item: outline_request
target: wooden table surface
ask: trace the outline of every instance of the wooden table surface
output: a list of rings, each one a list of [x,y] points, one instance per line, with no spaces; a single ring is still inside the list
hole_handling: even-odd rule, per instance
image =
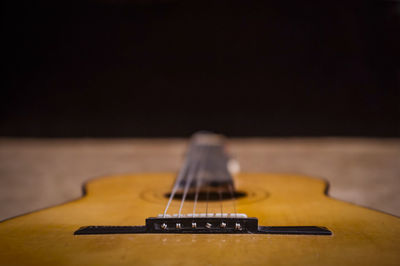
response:
[[[71,200],[81,196],[81,186],[85,181],[100,176],[124,173],[157,172],[175,172],[179,169],[187,143],[186,139],[19,139],[1,138],[0,143],[0,220]],[[336,198],[400,216],[400,139],[325,138],[252,138],[250,139],[229,139],[228,144],[229,151],[240,163],[242,172],[263,172],[298,173],[326,179],[330,184],[329,194]]]

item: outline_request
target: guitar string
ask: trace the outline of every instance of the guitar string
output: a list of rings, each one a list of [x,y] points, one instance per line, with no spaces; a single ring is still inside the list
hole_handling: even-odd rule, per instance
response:
[[[207,186],[206,193],[206,217],[208,217],[208,209],[209,205],[208,207],[209,203],[209,186]]]
[[[207,148],[203,148],[206,150],[200,164],[203,167],[199,167],[199,169],[198,173],[200,173],[198,177],[196,179],[196,188],[195,197],[193,205],[193,210],[192,214],[193,218],[195,216],[195,212],[197,205],[199,194],[200,188],[202,184],[202,176],[203,174],[201,170],[203,170],[207,167],[205,167],[207,159],[208,151],[208,149]]]
[[[218,189],[219,199],[220,203],[221,219],[223,218],[223,202],[222,193],[222,189],[221,184]],[[227,163],[226,161],[222,161],[222,165],[219,166],[227,169]],[[227,172],[225,172],[225,177],[228,177],[229,180],[229,173]],[[222,175],[223,171],[221,174]],[[220,163],[221,164],[221,161]],[[222,224],[222,221],[221,222]]]
[[[206,192],[206,217],[208,217],[209,200],[209,191],[210,187],[208,183],[207,185]],[[210,159],[207,155],[207,157],[205,157],[205,169],[207,169],[208,168],[210,172]],[[212,156],[211,151],[210,152],[210,156]],[[209,149],[211,148],[206,148]]]
[[[194,201],[193,206],[192,217],[196,216],[195,215],[195,211],[197,206],[198,197],[199,195],[200,183],[199,178],[196,178],[196,189]]]
[[[185,201],[187,197],[187,194],[194,178],[196,179],[196,191],[200,190],[199,189],[198,187],[200,183],[199,180],[199,175],[201,178],[201,169],[203,168],[207,168],[203,165],[206,165],[208,151],[207,147],[197,147],[193,149],[192,156],[194,163],[192,163],[193,167],[190,168],[186,184],[185,185],[184,192],[182,197],[180,206],[178,214],[178,217],[181,217],[182,208],[183,208]],[[196,195],[196,198],[198,198],[198,195]],[[195,199],[195,203],[197,203],[196,201]]]
[[[232,180],[228,185],[228,189],[230,194],[230,198],[232,202],[235,218],[237,218],[238,214],[237,213],[236,202],[236,198],[234,192],[233,184],[233,178],[228,168],[228,162],[226,162],[226,169],[225,174],[228,178],[228,179]]]
[[[196,149],[191,145],[183,167],[179,174],[169,198],[167,205],[164,211],[163,217],[165,217],[173,199],[178,189],[181,182],[184,178],[186,176],[188,180],[185,185],[184,192],[182,197],[181,204],[179,210],[179,217],[180,217],[184,202],[185,202],[189,188],[193,179],[199,171],[200,167],[199,166],[201,161],[202,168],[208,168],[205,166],[217,166],[208,160],[208,148],[205,148],[206,152],[198,148]],[[194,204],[193,209],[193,214],[194,216],[197,204],[199,195],[200,186],[202,182],[199,182],[199,178],[196,178],[196,192]],[[234,212],[237,217],[236,206],[236,200],[234,196],[233,191],[232,184],[230,184],[229,189],[234,208]],[[208,216],[209,206],[209,187],[207,187],[206,196],[206,216]],[[221,188],[218,188],[219,198],[221,210],[221,216],[223,212],[223,206],[222,199]],[[197,154],[202,160],[197,160],[195,167],[192,160],[195,153],[196,154],[197,149]],[[202,152],[202,156],[199,156]]]
[[[222,219],[223,211],[223,205],[222,196],[221,187],[219,187],[218,190],[220,205],[220,209],[221,217]]]
[[[163,218],[165,218],[166,215],[172,201],[180,184],[188,169],[190,162],[190,154],[192,153],[191,148],[190,146],[189,149],[188,155],[187,155],[182,168],[180,172],[179,173],[174,185],[167,204],[163,214]]]
[[[191,171],[189,171],[187,180],[184,188],[184,192],[182,197],[180,206],[178,214],[178,217],[181,217],[181,213],[184,203],[186,199],[189,188],[192,182],[194,176],[197,174],[198,170],[198,166],[199,162],[195,161],[193,164],[193,167],[190,168]]]
[[[234,210],[235,218],[237,218],[236,201],[236,198],[234,196],[233,188],[232,184],[229,184],[228,188],[230,193],[231,198],[233,205]]]
[[[217,173],[218,166],[215,164],[218,163],[218,157],[214,149],[213,154],[212,152],[208,161],[208,165],[209,171],[215,174]],[[210,203],[210,185],[207,186],[206,195],[206,217],[210,216],[209,215]],[[214,193],[215,190],[213,189],[212,193]]]

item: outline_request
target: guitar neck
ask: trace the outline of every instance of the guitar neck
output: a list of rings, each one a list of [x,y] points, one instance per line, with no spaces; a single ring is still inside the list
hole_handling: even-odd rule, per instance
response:
[[[229,186],[233,186],[233,179],[228,169],[229,157],[224,148],[224,138],[218,134],[200,132],[193,135],[184,163],[176,180],[176,184],[180,189],[184,189],[186,185],[190,188],[198,188],[203,191],[205,188],[218,189]]]

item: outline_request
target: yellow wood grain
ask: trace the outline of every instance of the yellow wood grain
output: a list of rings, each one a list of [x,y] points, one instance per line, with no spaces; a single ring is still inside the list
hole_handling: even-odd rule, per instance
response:
[[[295,236],[273,235],[222,235],[218,234],[192,235],[139,234],[135,235],[82,235],[76,236],[72,233],[81,226],[94,225],[143,225],[146,218],[163,212],[167,199],[162,195],[170,190],[175,176],[171,174],[142,174],[117,176],[97,179],[87,183],[87,196],[75,201],[8,220],[0,223],[0,265],[138,265],[143,264],[166,265],[216,265],[227,264],[244,265],[248,264],[261,265],[400,265],[400,218],[335,200],[324,195],[325,183],[320,180],[297,175],[267,174],[241,174],[236,177],[237,188],[248,193],[249,197],[238,200],[237,205],[238,211],[259,218],[259,225],[313,225],[326,226],[333,232],[333,236]],[[232,211],[233,204],[229,201],[223,201],[224,210]],[[216,212],[221,206],[217,203],[210,203],[210,209]],[[183,209],[190,213],[192,205],[188,202]],[[200,213],[205,206],[203,202],[198,208]],[[175,206],[171,206],[171,211],[177,210]]]

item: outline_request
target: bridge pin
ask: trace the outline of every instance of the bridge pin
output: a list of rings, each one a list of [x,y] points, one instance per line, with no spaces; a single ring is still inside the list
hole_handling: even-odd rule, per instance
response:
[[[242,228],[240,224],[241,223],[236,223],[235,225],[235,229],[238,230],[242,230]]]

